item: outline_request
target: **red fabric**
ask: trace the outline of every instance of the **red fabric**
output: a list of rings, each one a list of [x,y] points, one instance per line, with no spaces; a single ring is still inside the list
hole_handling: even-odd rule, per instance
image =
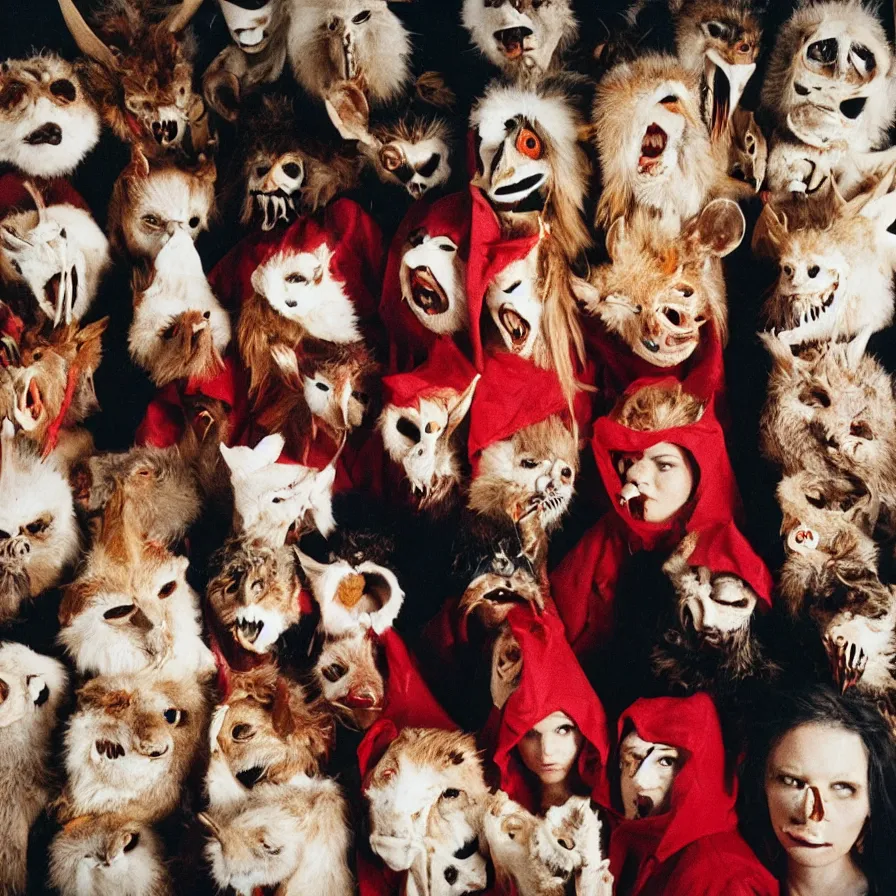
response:
[[[711,697],[703,693],[685,698],[638,699],[621,717],[618,724],[619,741],[632,728],[646,741],[671,745],[683,752],[683,762],[673,780],[669,812],[642,819],[620,819],[610,839],[610,863],[618,892],[631,896],[775,896],[779,894],[778,884],[738,834],[735,807],[737,781],[727,770],[719,719]]]
[[[425,200],[412,204],[392,240],[386,265],[380,309],[380,315],[387,329],[389,342],[389,370],[395,372],[408,370],[420,364],[427,356],[428,350],[439,336],[422,325],[403,299],[401,291],[400,272],[404,246],[410,233],[423,227],[430,236],[448,236],[457,245],[459,257],[466,262],[470,249],[470,195],[465,191],[443,197],[433,202]]]
[[[531,361],[510,353],[502,352],[487,357],[471,406],[468,452],[475,476],[481,452],[491,444],[507,439],[523,428],[542,421],[555,414],[567,414],[568,403],[556,374],[552,371],[540,368]]]
[[[10,337],[18,344],[24,327],[24,323],[12,310],[8,305],[0,300],[0,336]],[[1,361],[6,356],[0,356]],[[7,366],[4,362],[3,366]]]
[[[737,527],[734,519],[740,514],[740,498],[726,450],[724,435],[709,405],[699,421],[688,426],[649,432],[638,432],[602,416],[595,422],[592,445],[597,467],[613,508],[588,531],[551,576],[551,591],[573,647],[580,656],[604,644],[612,632],[613,604],[618,578],[628,557],[638,551],[662,549],[671,552],[687,532],[699,532],[699,541],[688,561],[691,566],[706,566],[714,573],[731,573],[743,579],[766,605],[770,605],[772,581],[768,570]],[[691,501],[673,518],[660,524],[632,518],[629,507],[620,504],[617,497],[623,484],[614,464],[617,453],[640,453],[661,441],[676,444],[690,451],[700,475]],[[640,380],[627,391],[634,393],[645,383]]]
[[[603,805],[608,806],[605,770],[610,751],[608,727],[603,707],[567,642],[561,621],[550,611],[537,616],[529,607],[514,607],[508,617],[508,624],[521,649],[522,667],[520,684],[500,710],[494,708],[486,727],[486,738],[494,748],[493,759],[499,773],[500,787],[514,800],[533,812],[539,812],[538,781],[524,766],[515,749],[523,735],[553,712],[562,711],[574,721],[585,739],[577,763],[578,774],[589,795]]]
[[[24,183],[29,180],[39,191],[46,205],[70,204],[89,213],[90,209],[84,200],[65,178],[44,179],[30,178],[14,172],[9,172],[0,176],[0,218],[14,210],[33,210],[35,206],[32,198],[25,188]]]
[[[511,263],[526,257],[538,242],[539,234],[510,238],[503,234],[499,218],[481,189],[471,185],[469,189],[472,199],[470,249],[466,277],[466,285],[470,324],[470,336],[474,363],[478,370],[483,370],[487,364],[483,352],[480,323],[485,293],[490,282]]]
[[[384,377],[382,381],[383,395],[383,404],[399,407],[417,407],[420,399],[448,392],[460,394],[468,388],[477,373],[451,338],[441,337],[434,339],[425,362],[412,371]]]

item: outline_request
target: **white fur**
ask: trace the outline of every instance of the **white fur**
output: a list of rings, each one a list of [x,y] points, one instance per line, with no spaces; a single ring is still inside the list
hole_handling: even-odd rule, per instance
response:
[[[402,296],[413,314],[424,327],[438,334],[451,334],[468,328],[468,306],[465,285],[466,262],[459,255],[456,244],[447,236],[436,234],[426,234],[419,245],[408,248],[402,256],[399,274]],[[440,314],[428,314],[413,301],[412,280],[413,271],[418,268],[428,268],[443,290],[448,300],[448,308]]]
[[[541,335],[540,329],[543,306],[538,280],[538,267],[539,249],[537,245],[526,257],[512,262],[499,272],[489,284],[486,291],[485,302],[494,323],[507,350],[526,358],[531,357],[534,346]],[[520,344],[515,346],[512,337],[501,321],[501,312],[506,306],[514,311],[531,326],[527,338]]]
[[[252,645],[253,652],[266,653],[276,642],[289,624],[280,611],[258,605],[251,605],[239,610],[236,615],[237,621],[262,622],[263,628]]]

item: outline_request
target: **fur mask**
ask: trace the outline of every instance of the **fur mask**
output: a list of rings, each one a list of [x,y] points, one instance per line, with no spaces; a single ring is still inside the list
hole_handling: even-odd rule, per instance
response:
[[[498,791],[491,799],[484,816],[484,830],[498,879],[515,887],[520,896],[563,896],[571,892],[593,896],[608,896],[612,892],[613,878],[609,871],[609,859],[603,858],[601,848],[601,825],[587,798],[571,796],[563,805],[550,807],[543,819],[534,816],[521,806],[509,799],[503,791]]]
[[[207,707],[201,687],[191,680],[177,682],[161,680],[154,674],[134,676],[98,677],[83,685],[78,693],[78,705],[65,735],[65,761],[68,783],[62,799],[62,821],[66,822],[79,815],[118,812],[138,821],[153,822],[169,815],[180,804],[185,779],[193,763],[201,736],[207,725]]]
[[[0,438],[0,492],[4,497],[0,505],[0,619],[7,621],[16,617],[23,601],[29,597],[35,597],[58,583],[67,567],[75,561],[79,548],[79,537],[69,485],[52,456],[42,461],[35,448],[24,435],[16,435],[12,424],[7,418],[3,423]]]
[[[384,706],[385,694],[385,681],[377,662],[378,654],[376,639],[369,630],[355,628],[338,637],[326,638],[312,670],[314,678],[323,698],[344,725],[354,730],[365,731],[379,718]]]
[[[38,317],[44,316],[55,325],[68,324],[83,317],[95,298],[100,281],[110,264],[109,246],[105,236],[88,212],[67,203],[46,206],[39,192],[26,182],[26,188],[34,200],[36,211],[25,211],[9,215],[0,222],[0,272],[5,280],[22,283],[31,293],[39,311]]]
[[[39,814],[47,805],[51,783],[50,758],[51,740],[60,705],[66,694],[68,676],[62,664],[55,659],[37,654],[22,644],[7,642],[0,645],[0,784],[6,793],[16,797],[5,800],[0,812],[0,821],[4,834],[0,849],[0,887],[11,893],[26,893],[28,832]]]
[[[212,559],[212,569],[216,570],[206,589],[208,604],[218,622],[242,648],[256,654],[265,654],[271,651],[286,630],[300,622],[299,584],[293,548],[285,546],[279,547],[237,537],[229,540]]]
[[[97,18],[97,32],[91,29],[72,0],[58,0],[64,19],[80,49],[90,60],[86,65],[86,80],[105,122],[120,139],[138,146],[147,157],[157,157],[171,153],[192,158],[209,148],[210,139],[208,117],[202,98],[192,88],[195,44],[191,37],[179,37],[201,4],[201,0],[185,0],[171,7],[140,4],[122,0],[109,4]]]
[[[886,230],[896,213],[896,193],[891,190],[893,175],[887,174],[871,189],[846,202],[833,184],[827,195],[808,197],[796,196],[783,202],[773,200],[765,206],[753,234],[753,251],[778,263],[778,279],[762,310],[768,326],[785,342],[795,346],[813,340],[851,338],[865,329],[875,332],[890,324],[893,316],[892,278],[896,261],[894,237]]]
[[[134,673],[149,669],[156,674],[178,679],[209,676],[214,670],[214,658],[202,640],[198,596],[186,580],[187,558],[173,555],[161,546],[147,541],[134,523],[124,489],[119,489],[106,506],[100,535],[76,581],[67,588],[59,610],[60,640],[72,656],[79,672],[105,675]]]
[[[699,215],[687,222],[680,236],[670,240],[657,233],[652,226],[636,218],[633,227],[625,218],[616,219],[607,235],[607,246],[612,262],[594,270],[590,282],[576,281],[574,288],[588,312],[598,316],[609,330],[622,338],[636,356],[658,367],[672,367],[686,361],[700,345],[700,330],[709,319],[723,344],[727,337],[727,308],[721,258],[733,251],[741,242],[746,226],[743,214],[735,202],[719,198],[709,203]]]
[[[118,252],[131,258],[152,261],[173,236],[182,231],[193,241],[207,228],[214,212],[216,171],[214,163],[208,162],[189,168],[178,166],[164,160],[149,161],[139,150],[135,150],[130,163],[115,182],[109,206],[109,228],[112,244]]]
[[[296,775],[290,782],[282,785],[259,784],[246,799],[220,809],[213,807],[198,816],[209,836],[205,851],[214,881],[222,891],[230,889],[241,896],[249,896],[261,887],[281,888],[283,893],[313,893],[317,896],[342,896],[354,892],[354,884],[347,860],[351,834],[347,802],[336,782],[327,778]]]
[[[514,79],[535,78],[556,67],[563,50],[576,40],[577,24],[570,0],[464,0],[461,17],[472,41],[482,54],[505,74]]]
[[[482,804],[487,795],[482,766],[473,736],[458,732],[420,728],[404,728],[391,743],[365,782],[364,794],[368,804],[371,828],[370,847],[392,870],[405,871],[426,858],[428,837],[435,832],[436,816],[444,817],[455,805]]]
[[[410,38],[400,19],[389,9],[385,0],[311,0],[303,3],[293,2],[289,18],[288,53],[295,76],[302,87],[315,97],[325,99],[333,87],[344,80],[363,84],[364,93],[372,103],[383,104],[398,99],[409,82],[411,46]]]
[[[332,509],[332,490],[336,468],[331,465],[319,471],[305,466],[276,462],[283,450],[284,440],[279,434],[272,434],[262,439],[254,448],[221,446],[221,452],[230,471],[234,494],[235,514],[235,530],[247,538],[257,538],[270,546],[282,546],[289,539],[295,542],[305,533],[316,530],[327,537],[335,527]]]
[[[180,229],[162,248],[148,271],[136,270],[133,278],[134,314],[128,338],[130,352],[134,361],[148,372],[154,383],[160,387],[181,379],[206,378],[223,368],[222,356],[230,341],[231,327],[229,316],[216,299],[203,272],[200,258],[188,234]]]
[[[52,53],[44,52],[24,60],[7,60],[0,65],[0,162],[10,164],[30,177],[50,178],[70,174],[98,141],[100,121],[96,109],[73,65]]]

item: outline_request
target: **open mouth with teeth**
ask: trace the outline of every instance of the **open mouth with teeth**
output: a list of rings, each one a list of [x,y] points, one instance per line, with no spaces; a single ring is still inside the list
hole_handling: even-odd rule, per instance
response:
[[[44,413],[45,409],[37,379],[32,377],[27,386],[20,395],[17,407],[16,420],[24,430],[31,431],[37,426]]]
[[[151,131],[154,138],[159,145],[167,145],[177,142],[179,132],[178,121],[169,119],[167,120],[156,120],[151,123]]]
[[[233,627],[236,638],[245,649],[251,650],[255,650],[255,645],[264,627],[264,622],[257,620],[251,620],[244,617],[238,617]]]
[[[723,70],[717,66],[713,66],[712,76],[709,82],[712,104],[710,119],[711,133],[714,140],[718,139],[726,130],[730,113],[731,95],[731,87],[728,79]]]
[[[512,350],[519,352],[526,345],[531,329],[530,325],[510,304],[504,304],[499,311],[499,319],[503,328],[510,338]]]
[[[638,174],[655,174],[668,143],[668,135],[657,123],[651,123],[646,130],[641,144],[638,162]]]
[[[44,296],[47,303],[52,309],[59,309],[60,294],[62,279],[64,272],[57,272],[44,284]],[[77,269],[73,267],[71,270],[71,288],[72,294],[67,301],[69,308],[73,308],[77,302],[79,279]]]
[[[517,603],[526,604],[530,602],[527,598],[508,586],[509,587],[500,587],[490,590],[482,596],[482,600],[486,600],[496,603]]]
[[[446,312],[449,308],[449,299],[445,291],[434,275],[429,267],[422,266],[412,269],[410,286],[412,299],[415,305],[423,311],[426,315],[433,316]]]
[[[545,180],[546,175],[540,172],[523,178],[521,180],[497,187],[494,191],[494,197],[499,200],[510,201],[514,201],[518,198],[523,198],[538,189]]]
[[[507,59],[518,59],[533,48],[527,45],[527,39],[532,37],[534,31],[527,27],[515,27],[498,30],[493,34],[502,52]]]
[[[636,799],[637,818],[648,818],[653,810],[654,804],[653,800],[649,797],[644,795],[639,795]]]
[[[568,502],[568,497],[560,493],[554,493],[543,497],[539,505],[539,509],[543,523],[546,527],[558,520],[561,515],[565,512]]]
[[[112,760],[125,756],[125,750],[119,743],[103,739],[105,740],[97,740],[94,745],[96,752],[101,756]]]
[[[289,194],[281,189],[271,192],[266,192],[259,190],[251,190],[250,194],[262,216],[262,230],[267,231],[272,230],[279,220],[290,224],[297,216],[293,194]]]
[[[777,323],[772,323],[767,327],[767,331],[777,334],[800,332],[803,339],[824,337],[836,326],[838,307],[837,299],[840,284],[838,279],[829,288],[817,293],[807,293],[779,294],[775,300],[776,305],[785,309]]]

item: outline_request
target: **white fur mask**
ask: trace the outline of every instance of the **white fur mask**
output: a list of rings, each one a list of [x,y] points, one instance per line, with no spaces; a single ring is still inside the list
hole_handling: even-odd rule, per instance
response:
[[[485,301],[490,315],[507,350],[526,358],[531,357],[534,345],[541,335],[540,326],[543,308],[539,287],[538,268],[539,246],[535,246],[525,258],[512,262],[495,276],[494,280],[487,287]]]
[[[465,283],[466,264],[458,253],[458,247],[449,236],[427,233],[423,227],[410,234],[401,262],[400,278],[402,297],[419,322],[426,328],[441,335],[462,331],[468,327],[468,316]]]

